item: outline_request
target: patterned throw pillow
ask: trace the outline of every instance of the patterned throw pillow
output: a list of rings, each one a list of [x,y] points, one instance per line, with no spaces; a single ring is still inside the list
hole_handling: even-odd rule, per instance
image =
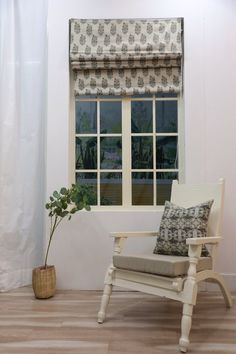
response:
[[[160,254],[169,255],[188,256],[188,246],[185,241],[187,238],[206,237],[207,233],[207,225],[211,207],[213,203],[213,199],[209,201],[205,202],[187,209],[176,205],[166,200],[164,211],[160,225],[159,236],[153,253]],[[206,247],[203,245],[201,256],[208,256],[209,254]]]

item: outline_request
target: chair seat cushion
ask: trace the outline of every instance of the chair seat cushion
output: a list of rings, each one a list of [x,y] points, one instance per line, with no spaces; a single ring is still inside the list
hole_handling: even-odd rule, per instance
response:
[[[188,270],[189,264],[189,257],[181,256],[173,256],[154,254],[146,254],[142,255],[113,255],[113,263],[116,268],[154,274],[159,275],[171,277],[181,276],[186,275]],[[197,271],[212,269],[212,261],[211,257],[200,257],[197,267]]]

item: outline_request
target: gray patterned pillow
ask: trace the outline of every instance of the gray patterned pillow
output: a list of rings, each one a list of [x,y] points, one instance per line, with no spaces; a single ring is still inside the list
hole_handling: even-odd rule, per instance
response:
[[[159,230],[160,233],[153,253],[160,254],[171,255],[188,256],[188,245],[186,245],[186,239],[196,237],[206,237],[207,233],[207,225],[211,207],[213,203],[213,200],[211,200],[189,208],[187,209],[176,205],[168,201],[165,202],[165,206]],[[201,256],[208,256],[209,254],[206,247],[203,245]]]

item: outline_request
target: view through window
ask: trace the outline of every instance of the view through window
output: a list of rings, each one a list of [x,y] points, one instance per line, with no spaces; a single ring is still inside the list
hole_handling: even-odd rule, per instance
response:
[[[91,202],[92,205],[103,206],[154,206],[163,205],[165,201],[170,199],[171,184],[173,179],[179,179],[179,175],[182,173],[181,148],[183,140],[180,121],[180,97],[175,93],[161,94],[123,97],[117,96],[82,96],[75,101],[74,142],[73,149],[74,153],[73,170],[74,181],[79,184],[88,184],[93,186],[96,196]]]

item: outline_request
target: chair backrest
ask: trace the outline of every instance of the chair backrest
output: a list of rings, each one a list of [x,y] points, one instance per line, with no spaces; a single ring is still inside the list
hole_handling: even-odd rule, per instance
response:
[[[218,183],[212,184],[190,185],[192,184],[179,184],[178,181],[173,181],[172,185],[171,198],[171,202],[180,206],[187,208],[201,203],[213,199],[214,201],[211,210],[208,225],[208,229],[207,236],[221,236],[221,229],[223,208],[224,194],[224,188],[225,182],[223,178],[221,178]]]

